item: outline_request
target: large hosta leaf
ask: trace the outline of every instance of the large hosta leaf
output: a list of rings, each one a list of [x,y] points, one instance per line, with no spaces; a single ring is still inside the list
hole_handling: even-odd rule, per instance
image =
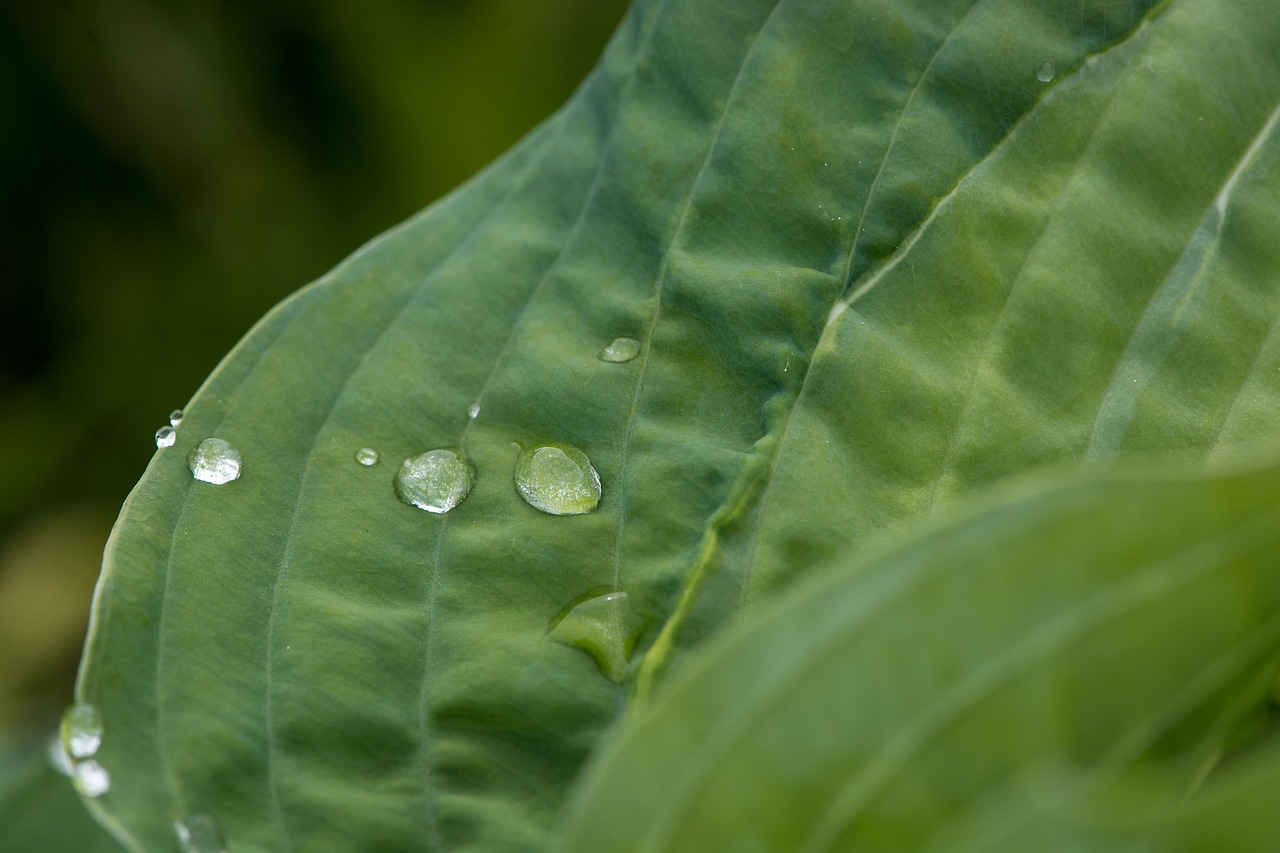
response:
[[[1280,268],[1278,6],[1270,0],[1136,0],[1087,6],[1017,0],[671,0],[637,3],[595,72],[563,111],[475,182],[369,247],[267,316],[194,396],[174,446],[160,450],[124,509],[108,549],[77,693],[101,709],[107,731],[99,758],[113,786],[93,807],[127,844],[156,851],[174,845],[173,821],[191,813],[213,815],[236,845],[275,849],[538,847],[600,730],[689,646],[751,609],[761,594],[881,529],[910,523],[968,490],[1034,464],[1177,449],[1197,458],[1230,453],[1275,429],[1280,380],[1275,271]],[[596,512],[557,518],[526,505],[512,482],[521,445],[571,443],[595,463],[604,493]],[[437,448],[460,448],[474,464],[477,483],[458,508],[437,516],[399,502],[391,482],[401,460]],[[185,457],[210,435],[238,448],[244,476],[220,487],[192,480]],[[549,622],[586,596],[626,592],[568,620],[548,639]],[[596,354],[618,336],[640,342],[634,361],[604,362]],[[352,455],[374,447],[384,461],[365,468]]]
[[[1018,777],[1055,765],[1088,767],[1098,780],[1125,770],[1138,761],[1182,759],[1181,786],[1164,804],[1180,804],[1204,765],[1228,747],[1250,709],[1262,709],[1280,663],[1280,466],[1246,474],[1207,480],[1103,480],[1048,490],[936,530],[866,563],[845,561],[835,573],[785,599],[770,615],[699,661],[652,707],[634,716],[586,779],[570,834],[570,850],[705,851],[950,850],[964,838],[998,836],[989,850],[1045,850],[1046,837],[1064,834],[1047,819],[1029,819],[1029,786]],[[1275,792],[1274,770],[1254,783]],[[1145,839],[1140,827],[1129,828],[1130,841]]]

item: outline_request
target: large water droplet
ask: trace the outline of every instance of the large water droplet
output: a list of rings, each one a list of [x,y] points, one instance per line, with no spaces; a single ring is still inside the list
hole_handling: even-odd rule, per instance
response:
[[[515,471],[515,484],[521,496],[532,506],[544,512],[555,515],[565,515],[589,513],[596,509],[601,495],[600,479],[585,453],[573,446],[564,444],[550,444],[523,450],[517,460]]]
[[[104,729],[101,715],[93,705],[86,703],[76,703],[66,711],[61,722],[61,735],[63,746],[71,758],[78,760],[92,757],[101,745]]]
[[[1042,83],[1049,83],[1054,79],[1056,72],[1055,65],[1051,62],[1046,61],[1038,67],[1036,74],[1037,79]]]
[[[184,412],[180,409],[174,409],[169,416],[169,422],[172,427],[178,427],[184,417]]]
[[[174,823],[175,830],[184,853],[226,853],[226,843],[220,827],[214,818],[206,814],[194,814]]]
[[[371,466],[376,465],[379,461],[379,454],[375,449],[368,447],[362,447],[355,452],[354,457],[357,462],[363,466]]]
[[[618,337],[600,351],[599,359],[606,362],[617,363],[624,363],[633,360],[640,353],[641,345],[638,340],[627,337]]]
[[[473,419],[477,418],[481,410],[479,403],[472,403],[468,408],[468,414],[469,418]]]
[[[157,448],[166,448],[174,445],[176,441],[176,432],[172,426],[162,426],[155,434],[155,441]]]
[[[401,501],[432,513],[445,513],[457,506],[467,495],[475,482],[475,471],[468,459],[458,452],[450,449],[436,449],[407,460],[395,477],[395,489]]]
[[[563,644],[584,650],[594,658],[602,673],[615,682],[621,683],[627,675],[629,658],[643,623],[631,606],[627,592],[612,592],[583,599],[571,607],[554,621],[547,637]]]
[[[75,765],[72,778],[77,788],[87,797],[96,798],[108,792],[110,788],[110,775],[107,770],[94,760],[86,760]]]
[[[218,438],[206,438],[188,455],[188,464],[193,476],[197,480],[215,485],[221,485],[239,478],[241,474],[241,458],[239,452],[227,442]]]

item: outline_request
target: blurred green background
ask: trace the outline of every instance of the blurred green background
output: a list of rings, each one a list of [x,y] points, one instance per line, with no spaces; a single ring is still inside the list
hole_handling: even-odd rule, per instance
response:
[[[461,183],[561,105],[594,63],[625,9],[626,0],[379,0],[375,2],[214,2],[210,0],[0,0],[0,755],[41,739],[69,700],[102,549],[116,512],[154,451],[153,434],[258,318],[287,294],[324,273],[357,247]]]

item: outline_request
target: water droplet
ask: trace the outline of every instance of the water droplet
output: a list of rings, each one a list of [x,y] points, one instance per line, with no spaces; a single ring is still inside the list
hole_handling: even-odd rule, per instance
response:
[[[562,644],[584,650],[594,658],[602,673],[615,682],[621,683],[627,675],[628,661],[643,623],[631,606],[627,592],[611,592],[579,600],[554,620],[548,637]]]
[[[176,431],[170,426],[162,426],[155,434],[155,441],[157,448],[166,448],[174,445],[176,441]]]
[[[362,447],[355,452],[354,457],[357,462],[363,466],[371,466],[376,465],[379,461],[379,455],[375,449],[368,447]]]
[[[183,420],[184,414],[183,410],[179,409],[174,409],[169,416],[169,422],[172,427],[178,427],[182,420]]]
[[[71,776],[73,772],[73,763],[62,742],[62,738],[60,736],[50,738],[46,752],[47,762],[56,772],[64,776]]]
[[[395,478],[395,488],[398,496],[403,502],[433,513],[445,513],[457,506],[467,495],[475,482],[475,471],[469,460],[457,451],[446,449],[437,449],[406,460]]]
[[[473,403],[467,408],[469,418],[473,419],[477,418],[481,410],[479,403]]]
[[[70,757],[77,760],[92,757],[101,745],[104,728],[100,713],[93,705],[86,703],[75,703],[64,715],[61,722],[61,736],[63,745]]]
[[[638,340],[627,337],[618,337],[599,352],[599,360],[612,363],[623,363],[628,362],[636,358],[642,347]]]
[[[226,853],[226,843],[220,827],[214,818],[206,814],[194,814],[174,823],[174,827],[184,853]]]
[[[1049,83],[1054,79],[1056,71],[1054,64],[1051,62],[1045,62],[1038,67],[1036,74],[1037,79],[1042,83]]]
[[[73,772],[73,781],[82,794],[91,798],[96,798],[108,792],[110,788],[110,775],[107,770],[94,760],[86,760],[75,765]]]
[[[188,464],[193,476],[197,480],[215,485],[221,485],[239,478],[241,474],[241,458],[238,451],[227,442],[217,438],[206,438],[188,455]]]
[[[520,495],[533,507],[549,514],[566,515],[589,513],[596,509],[601,495],[600,478],[586,455],[576,447],[563,444],[549,444],[522,451],[516,463],[515,482]]]

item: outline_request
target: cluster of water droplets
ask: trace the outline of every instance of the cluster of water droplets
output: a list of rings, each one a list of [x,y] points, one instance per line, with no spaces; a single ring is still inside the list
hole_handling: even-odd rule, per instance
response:
[[[517,458],[513,476],[516,491],[527,504],[544,513],[557,516],[585,514],[596,510],[602,495],[601,478],[585,452],[571,444],[545,443],[522,448]],[[631,649],[640,627],[624,591],[593,595],[576,602],[556,619],[548,634],[551,639],[588,652],[611,680],[622,681]],[[434,514],[446,514],[464,501],[477,481],[476,466],[461,449],[436,448],[404,460],[392,483],[401,502]],[[214,485],[223,485],[241,477],[242,459],[236,448],[222,438],[210,437],[200,442],[186,458],[193,478]],[[186,851],[222,850],[221,835],[211,817],[196,815],[174,824]],[[637,358],[643,348],[639,340],[618,336],[598,352],[599,361],[621,365]],[[92,762],[81,772],[82,762],[73,766],[86,778],[80,783],[86,790],[104,791],[110,786],[107,773]],[[157,448],[173,447],[183,413],[176,409],[156,435]],[[356,464],[371,468],[381,461],[377,449],[363,445],[352,453]],[[478,400],[468,406],[467,417],[477,419],[482,408]]]
[[[102,744],[104,729],[102,718],[97,708],[90,704],[81,702],[68,709],[61,720],[59,747],[60,755],[52,756],[55,768],[68,773],[79,791],[85,796],[96,799],[110,790],[110,774],[94,757]]]
[[[102,744],[105,730],[101,713],[94,705],[84,702],[76,702],[65,712],[62,719],[58,738],[50,744],[49,763],[59,772],[70,777],[79,792],[88,798],[98,798],[108,793],[111,787],[111,774],[96,758]],[[173,823],[183,853],[226,853],[226,843],[220,827],[215,819],[206,814],[193,814]]]
[[[171,412],[169,419],[169,423],[159,428],[155,434],[155,441],[157,448],[165,448],[173,446],[176,441],[177,435],[177,429],[185,415],[182,410],[178,409]]]
[[[242,464],[239,452],[225,440],[211,437],[205,439],[191,451],[187,458],[189,469],[196,480],[215,485],[223,485],[240,477]],[[160,449],[172,447],[176,442],[178,429],[184,418],[184,412],[179,408],[169,414],[169,423],[158,430],[155,435],[156,446]]]

